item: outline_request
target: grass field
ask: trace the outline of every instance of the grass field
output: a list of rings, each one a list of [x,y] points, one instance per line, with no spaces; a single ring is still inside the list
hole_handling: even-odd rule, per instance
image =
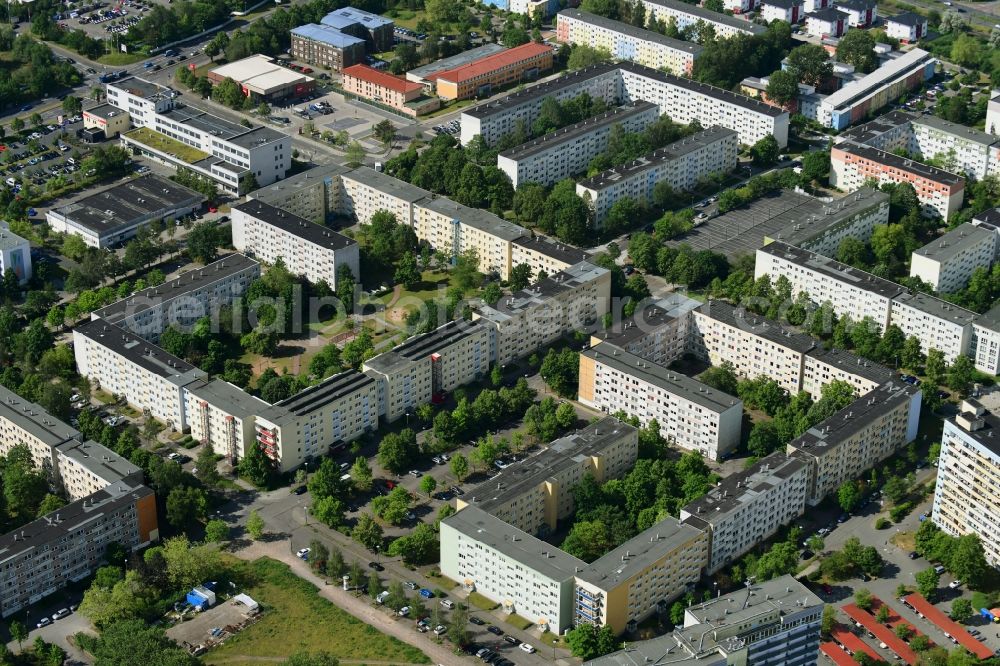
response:
[[[239,564],[255,582],[245,591],[265,608],[265,616],[257,623],[230,639],[222,646],[203,656],[204,663],[232,666],[282,660],[301,650],[313,652],[326,651],[343,660],[406,664],[425,664],[431,662],[423,652],[383,633],[352,616],[318,595],[315,586],[293,574],[286,565],[269,558],[262,558],[253,562]]]
[[[477,592],[471,592],[468,597],[468,602],[482,610],[491,610],[497,607],[499,605]]]
[[[124,53],[116,52],[101,56],[98,60],[101,64],[116,66],[124,66],[134,64],[145,59],[145,55],[137,53]]]
[[[210,156],[208,154],[145,126],[124,134],[128,137],[161,152],[175,157],[187,163],[192,164]]]
[[[408,311],[412,311],[416,306],[416,301],[428,301],[434,299],[450,286],[449,274],[445,272],[431,271],[424,271],[421,276],[422,280],[413,291],[404,289],[400,294],[400,298],[395,302],[401,307],[405,307]],[[393,291],[376,299],[386,306],[393,300]]]

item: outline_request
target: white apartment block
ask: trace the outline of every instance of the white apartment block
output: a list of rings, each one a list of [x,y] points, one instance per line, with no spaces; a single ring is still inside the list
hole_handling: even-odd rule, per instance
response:
[[[781,147],[787,145],[789,115],[781,109],[732,92],[678,77],[630,62],[595,65],[463,112],[461,118],[461,142],[465,145],[479,134],[491,146],[503,136],[514,132],[519,125],[529,128],[537,117],[544,99],[550,97],[561,102],[584,93],[612,104],[618,104],[641,100],[658,105],[660,114],[669,115],[674,121],[687,124],[696,120],[704,127],[718,125],[738,131],[741,144],[752,145],[765,136],[773,135]],[[692,10],[707,11],[678,1],[679,6]],[[706,12],[715,16],[725,16],[712,12]]]
[[[17,276],[19,284],[26,284],[32,278],[32,261],[29,241],[11,232],[6,222],[0,222],[0,274],[6,274],[6,270],[11,270]]]
[[[656,183],[665,182],[674,190],[691,190],[704,179],[714,174],[725,174],[736,168],[739,150],[739,136],[736,131],[718,126],[713,126],[641,157],[629,163],[616,167],[577,183],[576,191],[588,204],[593,212],[593,223],[599,228],[614,203],[627,197],[639,202],[651,203]]]
[[[513,241],[511,245],[511,268],[522,264],[530,267],[533,278],[537,278],[542,271],[547,276],[566,269],[579,263],[590,259],[591,255],[587,252],[558,240],[550,240],[541,236],[524,236]]]
[[[568,7],[557,14],[556,39],[561,42],[576,45],[585,45],[597,49],[606,49],[616,59],[632,61],[644,66],[659,70],[665,70],[679,77],[691,74],[695,59],[703,52],[703,47],[694,43],[672,38],[622,22]]]
[[[752,467],[727,477],[705,495],[680,509],[680,520],[696,519],[707,524],[711,537],[711,547],[707,570],[710,575],[732,562],[777,532],[779,528],[804,514],[808,489],[809,469],[806,463],[775,452],[755,463]]]
[[[292,274],[303,276],[313,284],[323,281],[334,290],[338,288],[337,275],[343,265],[349,268],[354,279],[360,278],[360,262],[359,247],[356,241],[329,228],[312,222],[258,200],[250,200],[231,207],[233,247],[240,251],[272,264],[281,258]]]
[[[81,438],[81,433],[55,417],[39,405],[26,400],[0,384],[0,456],[7,456],[13,447],[19,445],[25,446],[30,450],[33,464],[51,476],[55,476],[55,466],[54,451],[57,446],[69,440]]]
[[[702,453],[706,458],[717,460],[739,445],[742,414],[742,401],[691,378],[645,360],[607,343],[601,343],[580,353],[579,400],[584,404],[607,413],[622,411],[645,424],[654,418],[661,426],[661,431],[666,438],[682,448]]]
[[[73,330],[74,351],[78,373],[91,379],[93,384],[110,393],[124,397],[131,405],[140,410],[148,410],[150,414],[177,432],[183,432],[188,428],[184,398],[184,387],[193,382],[206,376],[204,372],[183,360],[172,355],[119,326],[97,319],[78,326]]]
[[[155,343],[164,331],[172,325],[185,332],[200,319],[206,317],[216,318],[220,308],[239,298],[260,275],[260,264],[241,254],[230,254],[199,269],[184,272],[158,286],[139,291],[126,298],[93,312],[90,317],[120,326],[134,334]]]
[[[209,445],[216,454],[224,456],[233,466],[246,455],[247,447],[256,443],[255,422],[256,416],[263,413],[271,407],[268,403],[221,379],[199,381],[185,387],[184,392],[186,414],[191,436],[200,442]]]
[[[294,469],[311,459],[319,459],[330,451],[337,450],[366,433],[378,428],[381,394],[384,388],[373,376],[351,370],[333,376],[258,413],[255,424],[257,444],[274,460],[282,471]]]
[[[493,362],[502,365],[535,352],[544,352],[545,347],[565,334],[595,326],[603,315],[611,309],[611,272],[588,262],[582,262],[565,270],[554,274],[510,296],[502,298],[495,306],[484,304],[473,312],[473,318],[489,328]]]
[[[997,488],[1000,484],[1000,450],[995,433],[1000,429],[1000,420],[975,400],[962,401],[959,414],[946,420],[944,424],[931,519],[939,527],[950,536],[957,537],[967,534],[976,534],[981,540],[987,561],[994,567],[1000,566],[1000,516],[996,509]]]
[[[340,213],[353,218],[364,224],[369,223],[375,212],[386,211],[394,215],[398,223],[414,227],[414,204],[422,199],[433,196],[430,192],[416,187],[406,182],[370,168],[363,167],[339,176],[343,189]]]
[[[996,135],[1000,133],[1000,91],[994,90],[991,94],[987,109],[987,115],[985,128],[988,133]]]
[[[865,242],[869,241],[876,225],[889,223],[889,194],[869,187],[863,187],[841,198],[826,202],[810,197],[803,197],[803,203],[778,214],[774,219],[780,219],[785,223],[779,232],[766,235],[764,244],[777,240],[826,256],[835,256],[841,242],[847,238],[854,238]],[[782,196],[791,196],[787,191]]]
[[[260,200],[318,224],[325,224],[334,216],[344,214],[344,190],[346,183],[343,176],[355,170],[340,164],[331,164],[312,168],[248,193],[248,199]]]
[[[486,375],[489,370],[491,358],[488,329],[480,324],[454,320],[426,334],[412,337],[398,346],[364,362],[363,371],[378,381],[379,412],[391,423],[420,405],[441,401],[444,393]]]
[[[62,487],[71,502],[83,499],[115,483],[141,483],[143,479],[142,470],[123,457],[95,442],[73,439],[54,448],[56,477],[58,485]]]
[[[986,313],[979,316],[973,324],[972,342],[969,353],[977,369],[992,374],[1000,374],[1000,310],[995,307]]]
[[[943,352],[945,359],[950,363],[959,356],[968,354],[972,343],[973,325],[977,318],[975,313],[950,303],[919,292],[907,292],[899,295],[893,301],[890,323],[899,327],[906,337],[915,336],[920,340],[922,351],[926,354],[931,348]]]
[[[961,290],[966,286],[977,268],[990,269],[997,254],[998,236],[995,231],[968,223],[964,223],[911,253],[910,276],[919,278],[930,285],[938,292],[949,293]]]
[[[813,427],[787,445],[788,455],[809,464],[808,502],[812,507],[819,503],[828,495],[835,492],[844,481],[858,478],[866,470],[875,466],[916,438],[919,421],[922,394],[919,388],[900,382],[891,381],[862,396],[849,406]]]
[[[687,4],[679,0],[641,0],[647,16],[669,23],[670,19],[674,19],[679,30],[696,25],[700,22],[710,25],[714,28],[716,36],[720,38],[727,38],[742,34],[759,35],[764,33],[764,27],[756,24],[748,20],[705,9],[698,5]]]
[[[659,118],[658,107],[647,102],[638,101],[552,132],[500,153],[497,158],[497,165],[510,179],[515,188],[524,183],[530,182],[548,186],[566,178],[585,171],[593,158],[606,152],[612,131],[616,126],[626,133],[640,133]]]
[[[675,292],[636,311],[631,318],[613,323],[611,327],[598,329],[591,334],[591,346],[606,342],[657,365],[666,366],[690,350],[694,329],[692,311],[701,306],[700,302]]]
[[[822,397],[822,388],[834,381],[842,381],[854,387],[856,395],[863,396],[893,379],[897,375],[890,368],[845,351],[833,348],[829,349],[816,347],[803,355],[803,365],[801,390],[806,391],[815,402]]]

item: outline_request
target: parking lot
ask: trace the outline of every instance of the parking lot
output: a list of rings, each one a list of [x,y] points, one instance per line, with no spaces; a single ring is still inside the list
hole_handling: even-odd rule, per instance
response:
[[[53,17],[57,24],[67,30],[81,30],[96,39],[108,39],[125,33],[142,18],[145,13],[155,4],[155,0],[125,0],[121,3],[97,2],[85,5],[79,8],[58,13]]]
[[[69,143],[71,133],[81,125],[82,117],[77,115],[65,119],[62,125],[50,124],[24,130],[21,134],[9,136],[6,144],[0,144],[0,178],[3,182],[3,186],[12,189],[16,194],[20,193],[26,181],[38,187],[45,187],[51,178],[58,176],[70,176],[80,170],[79,160],[81,153],[86,151],[86,147],[77,147]]]

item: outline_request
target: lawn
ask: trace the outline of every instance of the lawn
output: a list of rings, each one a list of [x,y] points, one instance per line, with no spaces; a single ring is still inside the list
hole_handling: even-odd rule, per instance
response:
[[[477,592],[471,592],[468,597],[468,601],[479,609],[488,611],[497,607],[499,605]]]
[[[114,52],[101,56],[98,60],[99,63],[107,65],[118,66],[124,66],[134,64],[143,60],[148,57],[140,53],[126,53]]]
[[[189,164],[208,158],[208,154],[185,144],[166,135],[146,127],[141,127],[125,134],[125,136],[149,147],[177,158]]]
[[[532,626],[532,622],[514,613],[508,615],[505,621],[516,628],[521,630],[525,630]]]
[[[418,307],[417,301],[422,302],[430,301],[443,294],[450,285],[450,278],[448,272],[428,271],[423,271],[421,282],[412,290],[402,290],[399,298],[393,307],[403,307],[410,311]],[[391,291],[375,300],[387,305],[392,301],[394,292]]]
[[[262,558],[253,562],[240,564],[254,581],[245,592],[259,602],[266,611],[261,620],[202,657],[205,663],[232,666],[282,660],[299,650],[314,652],[326,651],[343,660],[359,661],[368,660],[385,663],[425,664],[431,662],[423,652],[381,632],[344,611],[318,595],[316,587],[292,573],[287,565],[268,558]]]

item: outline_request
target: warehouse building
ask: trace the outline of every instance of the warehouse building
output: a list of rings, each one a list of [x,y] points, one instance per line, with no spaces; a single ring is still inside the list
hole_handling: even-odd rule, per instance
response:
[[[237,81],[245,95],[255,102],[276,102],[305,95],[315,90],[315,79],[287,67],[280,66],[272,57],[256,54],[240,60],[220,66],[207,72],[207,77],[214,85],[229,79]]]

